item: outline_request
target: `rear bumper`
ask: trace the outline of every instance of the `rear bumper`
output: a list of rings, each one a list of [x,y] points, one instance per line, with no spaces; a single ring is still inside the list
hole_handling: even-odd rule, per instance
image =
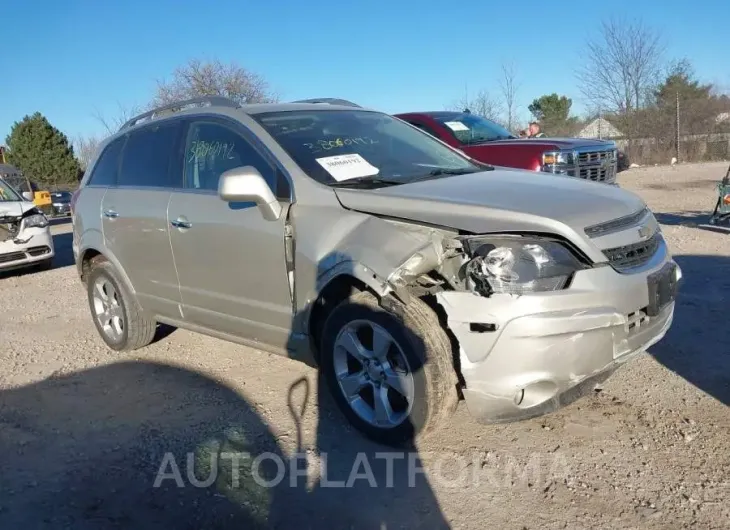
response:
[[[12,241],[0,242],[0,271],[5,271],[26,268],[53,258],[55,254],[52,236],[48,228],[33,228],[24,230],[21,235],[22,239],[27,241],[19,244]]]

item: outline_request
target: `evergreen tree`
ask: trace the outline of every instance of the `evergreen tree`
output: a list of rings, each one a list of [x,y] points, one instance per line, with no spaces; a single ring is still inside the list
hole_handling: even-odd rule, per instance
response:
[[[33,181],[43,186],[75,183],[81,170],[79,163],[74,154],[73,148],[67,137],[60,131],[54,127],[50,123],[39,111],[30,116],[26,116],[19,122],[14,123],[6,140],[8,148],[8,162],[16,166]]]

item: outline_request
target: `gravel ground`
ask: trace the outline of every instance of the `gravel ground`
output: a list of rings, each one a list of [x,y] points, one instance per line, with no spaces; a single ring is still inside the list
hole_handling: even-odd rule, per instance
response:
[[[163,332],[158,342],[132,356],[108,351],[93,329],[83,289],[72,266],[70,224],[59,223],[54,230],[59,257],[54,271],[0,276],[0,528],[251,528],[266,525],[281,528],[624,528],[730,528],[730,454],[727,443],[730,426],[730,336],[725,301],[730,290],[730,235],[702,225],[715,202],[714,185],[726,169],[725,163],[632,169],[620,175],[621,185],[640,193],[656,212],[685,277],[672,330],[660,344],[610,378],[600,391],[552,415],[516,424],[486,427],[473,422],[462,405],[439,436],[407,454],[394,454],[391,468],[378,448],[346,428],[324,392],[319,393],[315,371],[296,362],[180,330]],[[257,481],[251,476],[251,461],[233,461],[243,453],[264,458]],[[283,471],[284,480],[276,483],[276,471]]]

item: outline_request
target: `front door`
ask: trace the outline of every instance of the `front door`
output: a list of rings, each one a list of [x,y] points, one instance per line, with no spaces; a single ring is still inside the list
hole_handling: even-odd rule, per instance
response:
[[[101,212],[105,244],[124,269],[130,280],[142,307],[154,315],[180,318],[180,290],[174,264],[168,229],[167,211],[172,189],[182,187],[182,171],[179,165],[174,167],[183,125],[182,120],[173,120],[133,131],[126,136],[126,142],[122,148],[120,165],[115,185],[110,186],[103,198]],[[103,157],[98,165],[105,163]]]
[[[186,321],[216,331],[263,343],[284,350],[288,341],[293,311],[285,259],[284,230],[286,208],[278,221],[266,221],[254,203],[228,204],[217,195],[219,176],[228,169],[248,165],[257,168],[276,194],[277,170],[246,138],[249,133],[243,126],[227,119],[210,117],[191,120],[186,135],[184,157],[185,190],[173,192],[168,210],[170,234]]]

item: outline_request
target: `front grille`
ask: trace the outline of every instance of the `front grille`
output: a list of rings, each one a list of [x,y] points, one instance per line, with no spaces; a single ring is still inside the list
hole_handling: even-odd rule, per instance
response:
[[[0,263],[8,263],[25,259],[26,257],[25,252],[13,252],[9,253],[0,255]]]
[[[27,249],[28,254],[29,254],[34,257],[40,256],[45,254],[50,253],[50,248],[47,246],[34,246],[36,247],[31,247]]]
[[[586,167],[584,168],[579,168],[578,173],[579,178],[595,181],[601,182],[605,182],[612,178],[612,172],[610,168],[590,167]]]
[[[632,334],[639,331],[649,323],[651,319],[644,311],[638,309],[638,311],[630,313],[627,316],[626,330],[628,334]]]
[[[622,271],[642,266],[647,263],[658,250],[662,237],[660,231],[656,231],[650,238],[644,241],[610,249],[603,251],[612,266],[617,270]]]
[[[579,153],[577,158],[578,164],[582,165],[587,164],[599,163],[605,160],[613,158],[613,150],[607,150],[605,151],[600,151]]]
[[[617,158],[615,149],[609,148],[609,149],[581,152],[577,152],[575,158],[575,167],[572,174],[582,179],[598,182],[609,183],[614,183],[616,176]]]

